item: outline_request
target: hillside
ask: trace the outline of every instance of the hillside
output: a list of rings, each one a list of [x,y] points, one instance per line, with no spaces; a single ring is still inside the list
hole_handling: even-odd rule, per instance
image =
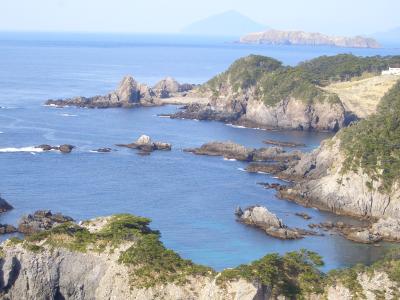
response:
[[[263,30],[267,29],[267,26],[256,22],[248,17],[243,15],[236,11],[231,10],[223,13],[211,16],[202,20],[200,20],[189,25],[182,29],[181,33],[189,35],[219,36],[238,37],[249,32]]]
[[[345,107],[346,111],[351,112],[359,118],[365,118],[376,112],[376,109],[381,99],[400,78],[397,76],[379,76],[381,75],[357,80],[353,80],[344,82],[333,83],[325,87],[324,90],[328,92],[337,94]]]
[[[240,38],[240,43],[255,43],[260,44],[283,45],[300,45],[323,46],[331,46],[351,48],[381,48],[380,44],[375,40],[371,38],[367,38],[359,36],[353,37],[334,36],[330,36],[319,33],[312,33],[301,31],[286,31],[272,30],[273,29],[262,32],[257,32],[246,34]]]

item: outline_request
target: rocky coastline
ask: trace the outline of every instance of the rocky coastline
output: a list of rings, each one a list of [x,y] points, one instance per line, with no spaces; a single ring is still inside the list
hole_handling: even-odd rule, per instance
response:
[[[251,263],[219,272],[184,259],[171,250],[166,249],[159,240],[160,234],[149,227],[150,219],[124,214],[102,217],[76,223],[69,218],[46,211],[39,211],[24,218],[22,224],[33,224],[38,231],[32,232],[23,239],[13,238],[1,243],[0,268],[0,298],[12,300],[27,299],[74,299],[87,300],[91,299],[170,300],[180,299],[207,300],[250,300],[283,299],[331,300],[340,299],[348,300],[358,298],[376,299],[377,289],[384,299],[395,299],[399,290],[400,280],[395,276],[399,259],[394,254],[369,267],[360,266],[342,270],[336,270],[324,275],[318,268],[323,265],[321,257],[315,253],[305,250],[280,255],[273,253]],[[298,238],[299,236],[283,225],[282,221],[263,207],[251,207],[244,211],[238,210],[238,216],[244,223],[262,228],[275,237],[281,237],[276,232],[285,232],[285,238]],[[61,222],[49,225],[48,220]],[[36,226],[38,222],[47,226]]]

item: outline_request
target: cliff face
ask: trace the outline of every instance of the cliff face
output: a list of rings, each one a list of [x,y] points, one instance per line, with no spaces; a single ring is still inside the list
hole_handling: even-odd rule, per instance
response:
[[[54,228],[29,237],[25,240],[10,240],[3,243],[1,248],[0,271],[0,299],[27,299],[25,300],[48,299],[133,299],[137,300],[164,299],[244,300],[265,299],[263,289],[259,286],[240,279],[229,282],[223,286],[216,284],[216,275],[211,271],[196,274],[190,270],[196,266],[167,251],[157,240],[154,232],[146,226],[148,219],[125,215],[106,217],[84,222],[82,226],[71,223],[65,223]],[[127,263],[133,256],[141,257],[137,263]],[[178,268],[185,264],[189,267],[186,271]],[[183,277],[179,277],[181,272],[191,271]],[[167,261],[157,265],[165,256]],[[178,261],[177,270],[174,264],[174,259]],[[138,249],[143,246],[148,248]]]
[[[340,138],[335,138],[325,142],[317,149],[310,153],[303,156],[299,163],[284,172],[285,176],[299,180],[293,189],[289,189],[288,193],[297,194],[311,205],[327,209],[333,212],[357,216],[367,216],[377,218],[387,217],[396,218],[400,218],[400,188],[397,183],[392,188],[391,192],[385,193],[379,190],[380,182],[375,182],[373,187],[368,187],[367,183],[371,182],[371,178],[360,168],[357,172],[351,171],[343,173],[343,167],[345,159],[345,155],[340,149]]]
[[[258,288],[244,280],[240,280],[230,283],[224,288],[219,287],[213,278],[203,277],[192,278],[188,283],[182,285],[174,284],[149,288],[136,288],[130,283],[129,268],[118,262],[118,252],[111,254],[81,253],[60,249],[51,250],[47,249],[40,252],[32,252],[19,245],[11,247],[4,247],[5,256],[1,264],[1,299],[24,299],[28,300],[47,299],[72,299],[76,300],[91,299],[133,299],[137,300],[164,299],[201,299],[208,300],[213,299],[217,300],[234,299],[248,300],[264,298],[257,298]]]
[[[218,81],[216,88],[206,84],[206,92],[210,99],[210,106],[214,114],[226,117],[228,115],[230,119],[239,124],[254,126],[261,126],[269,128],[281,128],[305,130],[323,130],[336,131],[344,126],[345,120],[345,110],[340,100],[334,101],[328,101],[329,95],[323,95],[323,99],[320,99],[316,96],[306,100],[294,94],[276,96],[278,100],[273,103],[267,103],[263,99],[262,95],[265,88],[258,85],[263,80],[259,79],[254,85],[237,88],[238,84],[243,83],[242,79],[233,78],[232,73],[239,71],[234,70],[230,73],[228,69],[227,74]],[[252,60],[251,56],[246,59]],[[243,66],[244,71],[247,67]]]
[[[290,31],[268,30],[269,31],[261,32],[251,33],[241,37],[240,42],[245,43],[275,44],[280,45],[304,45],[321,46],[319,45],[331,46],[355,48],[379,48],[381,47],[377,41],[371,38],[365,38],[360,36],[352,37],[330,36],[319,33],[312,33],[301,31]]]
[[[70,223],[65,223],[34,235],[29,236],[24,240],[9,240],[1,244],[0,273],[0,298],[8,300],[69,299],[76,300],[111,299],[150,300],[156,299],[177,300],[252,300],[299,299],[321,300],[348,299],[364,296],[368,299],[381,299],[379,295],[387,299],[393,299],[399,295],[398,261],[394,260],[382,261],[376,266],[338,271],[328,275],[322,273],[315,267],[320,265],[320,258],[317,254],[306,251],[289,253],[283,256],[276,254],[270,254],[259,260],[233,269],[227,269],[217,274],[210,269],[199,272],[198,266],[181,259],[170,250],[164,249],[160,243],[153,239],[155,233],[147,227],[148,219],[127,215],[110,216],[83,222],[81,226]],[[134,256],[141,258],[133,263]],[[185,265],[190,268],[185,270]]]

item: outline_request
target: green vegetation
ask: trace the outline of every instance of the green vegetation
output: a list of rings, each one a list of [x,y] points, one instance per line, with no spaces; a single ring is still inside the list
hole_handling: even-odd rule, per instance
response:
[[[137,243],[121,254],[119,261],[124,264],[131,265],[133,268],[131,275],[135,286],[144,287],[146,288],[160,284],[164,284],[168,282],[172,282],[178,284],[185,284],[190,276],[209,276],[214,274],[213,269],[203,266],[194,264],[192,261],[183,259],[174,251],[166,249],[159,239],[159,234],[149,234],[140,238]]]
[[[201,275],[206,276],[212,275],[214,271],[210,268],[195,264],[189,260],[182,259],[178,254],[171,250],[166,249],[160,240],[160,232],[149,229],[150,219],[127,214],[113,215],[105,226],[96,232],[91,232],[87,229],[71,222],[64,223],[55,227],[50,230],[37,233],[27,237],[23,243],[23,247],[30,251],[37,252],[43,250],[43,245],[47,245],[53,248],[61,247],[74,251],[85,252],[89,250],[93,251],[102,252],[108,248],[112,251],[124,242],[135,242],[132,246],[120,254],[119,262],[131,267],[131,272],[132,282],[135,286],[147,288],[159,284],[164,284],[170,282],[178,284],[185,283],[188,277]],[[36,245],[39,241],[42,245]]]
[[[298,252],[290,252],[282,256],[275,253],[267,255],[259,260],[255,261],[248,265],[241,265],[234,269],[228,269],[223,271],[218,279],[218,284],[222,285],[228,281],[243,278],[251,282],[259,282],[271,288],[272,296],[284,295],[290,298],[294,298],[298,299],[310,293],[323,293],[324,275],[316,268],[323,265],[321,257],[315,253],[306,250],[302,250]]]
[[[349,170],[356,172],[361,169],[364,172],[369,175],[373,182],[379,182],[379,190],[383,193],[390,192],[394,183],[399,180],[400,174],[400,80],[382,99],[378,107],[376,114],[345,129],[339,135],[341,142],[341,147],[344,151],[346,157],[342,171],[345,175]],[[372,182],[367,182],[367,186],[371,189],[374,187]]]
[[[232,86],[232,90],[237,96],[241,96],[251,90],[255,97],[263,101],[267,105],[272,106],[283,100],[291,97],[311,103],[315,101],[327,101],[330,103],[336,103],[340,101],[337,95],[326,92],[321,87],[333,82],[350,80],[356,77],[365,76],[365,74],[378,74],[389,66],[399,64],[400,62],[400,56],[391,56],[383,57],[379,56],[369,57],[359,57],[349,54],[342,54],[334,56],[324,56],[308,61],[301,63],[295,67],[282,66],[282,63],[274,59],[257,55],[252,55],[240,59],[233,63],[227,71],[215,77],[206,83],[202,88],[211,90],[216,97],[225,92],[228,86]]]

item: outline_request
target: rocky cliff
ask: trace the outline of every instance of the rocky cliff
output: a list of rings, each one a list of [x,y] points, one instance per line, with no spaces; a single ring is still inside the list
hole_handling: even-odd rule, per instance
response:
[[[399,150],[400,139],[398,117],[400,109],[400,81],[382,98],[377,114],[339,132],[333,139],[323,142],[319,148],[310,153],[305,155],[296,163],[282,173],[281,177],[292,179],[297,183],[281,192],[281,197],[287,198],[308,206],[312,206],[331,211],[335,213],[372,218],[377,221],[370,229],[374,234],[378,234],[388,240],[399,240],[400,218],[400,213]]]
[[[371,38],[367,38],[359,36],[353,37],[334,36],[330,36],[319,33],[312,33],[301,31],[287,31],[271,30],[273,29],[263,32],[257,32],[248,34],[240,38],[240,43],[252,43],[278,45],[301,45],[324,46],[331,46],[353,48],[381,48],[380,44],[375,40]]]
[[[64,223],[47,230],[28,236],[23,240],[14,238],[2,243],[0,254],[0,298],[12,300],[61,299],[131,299],[144,300],[157,299],[248,300],[289,299],[352,299],[357,298],[376,299],[395,299],[399,294],[398,257],[384,260],[371,267],[360,267],[333,272],[327,276],[316,268],[322,265],[321,257],[314,253],[304,250],[283,255],[269,254],[257,261],[218,273],[209,268],[197,265],[181,258],[174,252],[165,248],[159,240],[159,234],[148,227],[149,219],[127,215],[116,215],[111,217],[104,217],[82,222],[80,226],[71,222]]]

